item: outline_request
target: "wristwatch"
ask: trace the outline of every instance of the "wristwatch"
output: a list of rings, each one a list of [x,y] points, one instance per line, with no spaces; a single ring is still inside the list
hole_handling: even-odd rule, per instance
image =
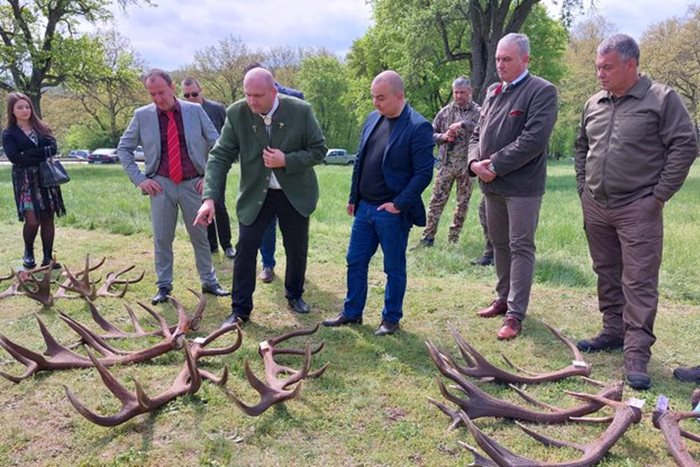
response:
[[[487,167],[489,171],[490,171],[495,174],[497,174],[495,170],[494,166],[492,162],[490,162]]]

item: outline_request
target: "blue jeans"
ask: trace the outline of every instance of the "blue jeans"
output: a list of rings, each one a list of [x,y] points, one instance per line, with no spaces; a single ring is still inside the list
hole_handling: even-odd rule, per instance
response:
[[[344,302],[343,313],[347,318],[354,319],[361,317],[366,303],[368,288],[368,265],[380,244],[384,257],[384,271],[387,277],[385,292],[385,303],[382,312],[382,319],[390,324],[398,323],[403,316],[402,305],[407,283],[406,264],[406,250],[411,223],[401,215],[391,214],[385,210],[377,211],[377,205],[362,201],[356,208],[347,255],[347,295]]]
[[[274,268],[276,264],[275,258],[276,242],[276,237],[277,217],[275,216],[266,229],[263,235],[260,251],[262,259],[262,267]]]

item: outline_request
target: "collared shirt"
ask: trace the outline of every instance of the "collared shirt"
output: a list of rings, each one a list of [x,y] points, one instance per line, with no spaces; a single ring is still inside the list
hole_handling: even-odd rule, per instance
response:
[[[515,86],[519,83],[528,75],[529,71],[527,67],[518,77],[509,83],[505,82],[502,83],[502,91],[505,91],[511,87]]]
[[[479,120],[480,112],[480,107],[475,102],[471,101],[467,105],[461,106],[454,102],[452,102],[441,109],[437,114],[433,122],[434,134],[434,140],[439,146],[439,157],[442,164],[463,164],[465,169],[468,158],[469,141],[472,133]],[[451,124],[462,121],[462,130],[460,130],[456,139],[452,142],[444,141],[441,135],[448,129]]]
[[[660,201],[667,201],[680,188],[698,153],[698,142],[693,124],[682,100],[674,90],[667,86],[653,81],[646,76],[641,76],[635,85],[622,96],[615,99],[608,91],[600,91],[585,103],[575,147],[576,174],[579,193],[586,189],[598,203],[608,208],[620,207],[653,193]]]
[[[266,114],[260,114],[260,115],[264,123],[266,118],[269,118],[271,124],[272,117],[279,106],[279,98],[276,96],[273,105],[270,111]],[[282,189],[282,188],[274,173],[273,169],[270,174],[269,184],[269,188],[278,190]],[[267,133],[269,140],[271,137],[272,125],[265,125],[265,129]]]
[[[197,171],[188,154],[181,109],[178,101],[175,98],[175,103],[172,110],[178,132],[179,140],[181,164],[184,181],[199,176]],[[169,160],[167,130],[169,121],[168,112],[162,110],[158,108],[157,113],[159,122],[161,145],[161,153],[160,164],[155,174],[169,178]]]

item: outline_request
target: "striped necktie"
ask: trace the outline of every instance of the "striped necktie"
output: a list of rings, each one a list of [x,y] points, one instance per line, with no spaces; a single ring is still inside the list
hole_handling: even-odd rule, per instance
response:
[[[179,184],[183,178],[179,136],[177,127],[174,116],[174,111],[166,112],[168,118],[167,131],[168,163],[169,177],[175,184]]]

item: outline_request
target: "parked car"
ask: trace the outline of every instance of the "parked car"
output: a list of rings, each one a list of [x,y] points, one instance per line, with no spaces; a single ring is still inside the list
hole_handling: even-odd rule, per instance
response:
[[[88,162],[101,164],[116,163],[120,161],[116,153],[116,148],[100,148],[93,151],[88,157]]]
[[[348,154],[346,149],[329,149],[324,159],[323,163],[331,165],[354,165],[356,158],[356,154]]]
[[[80,149],[76,150],[71,150],[69,153],[68,157],[70,158],[82,160],[87,160],[90,153],[88,150],[83,149]]]

